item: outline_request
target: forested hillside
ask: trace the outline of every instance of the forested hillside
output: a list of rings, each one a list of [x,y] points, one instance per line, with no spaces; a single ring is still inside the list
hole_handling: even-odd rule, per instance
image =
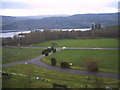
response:
[[[33,31],[30,33],[22,34],[22,33],[16,36],[16,35],[12,38],[4,38],[2,39],[2,43],[3,47],[5,45],[19,45],[17,44],[24,45],[29,45],[38,43],[51,40],[66,39],[81,39],[79,38],[84,39],[89,38],[89,39],[93,38],[91,39],[100,38],[118,38],[118,26],[110,26],[112,27],[108,27],[104,29],[95,30],[81,31],[56,31],[47,30],[41,31]]]
[[[113,25],[117,25],[118,21],[118,13],[108,13],[104,14],[78,14],[70,16],[60,17],[50,17],[39,19],[30,19],[32,18],[26,19],[21,19],[17,17],[13,17],[3,16],[2,21],[3,21],[2,28],[3,30],[12,29],[73,29],[86,28],[90,28],[93,22],[94,23],[101,23],[102,26],[105,27]]]

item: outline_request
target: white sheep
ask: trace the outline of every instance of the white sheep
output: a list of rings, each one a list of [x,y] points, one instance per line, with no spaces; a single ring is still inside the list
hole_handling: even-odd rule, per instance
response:
[[[62,47],[63,50],[67,49],[65,48],[67,47]]]
[[[19,42],[18,45],[19,46],[20,46]]]
[[[18,75],[16,73],[12,73],[14,75]]]
[[[27,64],[27,62],[24,63]]]
[[[109,87],[106,87],[106,90],[113,90]]]
[[[36,77],[37,80],[41,78],[40,77]]]
[[[71,66],[74,64],[70,63],[70,67]]]

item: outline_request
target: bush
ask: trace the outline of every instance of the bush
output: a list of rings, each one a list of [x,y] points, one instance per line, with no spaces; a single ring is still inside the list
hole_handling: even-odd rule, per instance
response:
[[[51,58],[51,65],[56,65],[56,63],[57,63],[55,58]]]
[[[50,53],[45,53],[45,56],[48,56],[49,54]]]
[[[53,49],[53,53],[57,52],[56,51],[56,49]]]
[[[67,62],[61,62],[61,67],[64,68],[69,68],[70,66],[71,65]]]
[[[46,48],[44,51],[44,54],[49,52],[48,51]]]
[[[92,62],[88,62],[87,65],[87,70],[91,72],[98,72],[99,70],[98,63],[93,61]]]
[[[45,51],[42,51],[42,54],[45,54]]]
[[[51,47],[52,52],[54,49],[54,47]]]
[[[54,40],[53,42],[51,42],[52,47],[58,46],[57,45],[57,44]]]
[[[51,49],[49,48],[48,47],[47,52],[51,52]]]
[[[51,52],[51,50],[52,49],[48,48],[44,50],[46,54],[47,53]]]

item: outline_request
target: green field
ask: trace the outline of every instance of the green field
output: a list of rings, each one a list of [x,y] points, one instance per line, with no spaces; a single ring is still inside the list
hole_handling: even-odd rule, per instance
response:
[[[2,47],[0,47],[0,64],[2,64]]]
[[[55,58],[57,59],[57,66],[61,67],[60,66],[60,63],[63,61],[72,62],[73,64],[74,65],[70,68],[83,70],[85,69],[85,65],[87,61],[94,61],[98,62],[99,67],[100,71],[105,72],[109,72],[118,73],[118,50],[61,50],[63,51],[59,51],[56,53],[42,59],[43,62],[49,64],[49,65],[51,64],[50,59],[54,57]]]
[[[88,86],[89,84],[88,88],[95,88],[96,86],[95,82],[95,77],[93,76],[92,75],[90,80],[88,80],[88,76],[75,74],[64,73],[50,70],[39,67],[33,65],[27,64],[23,64],[25,65],[17,65],[5,67],[2,68],[4,73],[4,71],[8,73],[15,73],[18,75],[12,75],[12,77],[10,78],[3,77],[3,83],[2,81],[3,88],[52,88],[52,83],[67,84],[69,88],[84,88],[86,83]],[[50,59],[54,57],[57,59],[57,67],[60,67],[60,63],[63,61],[72,62],[73,64],[73,66],[71,66],[71,69],[85,70],[85,63],[88,61],[94,61],[98,62],[100,72],[107,72],[118,73],[118,50],[60,50],[62,51],[57,51],[56,53],[42,59],[43,62],[50,65]],[[108,47],[113,48],[118,47],[118,44],[117,39],[72,39],[68,40],[57,40],[56,41],[58,44],[57,48],[58,47],[64,47],[62,46],[69,47]],[[2,51],[2,62],[3,64],[15,62],[28,60],[37,57],[41,55],[41,53],[42,49],[27,49],[7,48],[3,48]],[[117,79],[105,78],[98,78],[102,80],[100,80],[102,85],[101,87],[106,87],[106,86],[114,88],[117,88],[118,86],[118,81]],[[44,42],[40,44],[36,44],[32,46],[48,47],[52,41],[47,41],[49,42]],[[36,80],[35,77],[37,77],[38,75],[41,79],[40,80]],[[27,75],[25,76],[20,76],[20,74]]]
[[[35,66],[27,64],[25,65],[16,65],[7,67],[3,67],[3,71],[7,72],[8,73],[14,73],[18,75],[12,75],[12,77],[8,79],[8,78],[3,77],[3,84],[2,82],[3,88],[52,88],[52,83],[65,84],[67,84],[69,88],[84,88],[87,83],[89,89],[90,88],[96,88],[95,79],[96,78],[91,76],[90,80],[86,79],[88,78],[88,76],[84,76],[76,74],[72,74],[59,72],[54,71],[45,69],[40,67]],[[118,81],[117,79],[105,78],[100,78],[101,81],[102,79],[101,86],[101,87],[105,88],[106,86],[114,88],[117,88],[118,86]],[[42,79],[39,80],[36,80],[35,77],[38,76]],[[18,74],[22,74],[27,76],[21,76]]]
[[[2,51],[2,62],[3,64],[15,62],[28,60],[36,57],[41,55],[41,53],[42,49],[26,49],[12,48],[3,48]]]
[[[48,41],[41,43],[32,45],[35,47],[39,47],[37,46],[42,47],[47,47],[52,45],[50,43],[54,41],[58,44],[57,47],[99,47],[103,48],[101,47],[111,48],[115,48],[116,47],[117,49],[118,45],[118,40],[116,39],[66,39],[62,40],[54,40]]]

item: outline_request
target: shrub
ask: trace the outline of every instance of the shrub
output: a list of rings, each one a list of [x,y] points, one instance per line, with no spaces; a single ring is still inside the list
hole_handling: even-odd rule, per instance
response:
[[[56,65],[56,63],[57,63],[55,58],[51,58],[51,65]]]
[[[46,48],[44,51],[44,54],[49,52],[48,51]]]
[[[45,51],[42,51],[42,54],[45,54]]]
[[[47,52],[51,52],[51,49],[49,48],[48,47]]]
[[[87,70],[91,72],[98,72],[99,70],[98,63],[93,61],[89,62],[87,64]]]
[[[69,68],[70,66],[71,65],[67,62],[61,62],[61,67],[64,68]]]
[[[56,49],[53,49],[53,53],[57,52],[56,51]]]
[[[52,47],[58,46],[57,45],[57,44],[54,40],[53,42],[51,42]]]
[[[54,49],[54,47],[51,47],[52,52]]]
[[[45,53],[45,56],[48,56],[49,54],[50,53]]]
[[[48,48],[44,50],[46,54],[47,53],[51,52],[51,50],[52,49]]]
[[[51,52],[51,49],[47,48],[49,49],[45,49],[43,52],[42,50],[42,54],[45,54]]]

